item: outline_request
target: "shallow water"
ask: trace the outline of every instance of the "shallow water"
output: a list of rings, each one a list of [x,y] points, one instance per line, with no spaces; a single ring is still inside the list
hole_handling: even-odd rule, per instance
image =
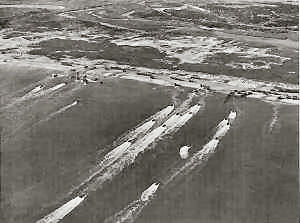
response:
[[[297,127],[297,107],[287,107],[281,110],[279,116],[283,125],[278,129],[270,134],[267,127],[264,123],[268,123],[271,118],[271,109],[265,103],[244,103],[239,105],[242,110],[242,114],[229,132],[219,144],[219,150],[201,171],[195,171],[193,175],[184,178],[164,191],[161,195],[149,208],[145,209],[141,216],[136,222],[244,222],[297,222],[297,198],[293,196],[297,189],[297,153],[298,141],[296,140],[298,132]],[[286,120],[287,116],[295,123]]]
[[[176,132],[162,136],[151,145],[150,150],[138,155],[135,162],[110,181],[105,183],[102,188],[90,193],[86,200],[60,222],[102,222],[127,207],[130,209],[142,192],[154,182],[164,180],[170,171],[174,171],[182,161],[179,155],[179,148],[184,145],[192,145],[191,155],[202,147],[216,131],[216,127],[229,113],[233,107],[238,113],[237,118],[229,131],[218,145],[218,150],[206,165],[187,174],[178,175],[157,193],[156,197],[138,213],[131,213],[136,222],[197,222],[202,221],[223,222],[294,222],[297,216],[297,184],[298,110],[296,106],[279,106],[277,116],[277,123],[270,132],[269,127],[273,119],[272,105],[251,99],[230,101],[224,104],[225,95],[216,95],[205,97],[205,102],[198,113],[188,121]],[[26,129],[4,143],[2,147],[2,188],[6,222],[35,222],[63,204],[70,190],[79,184],[90,175],[90,171],[101,158],[115,146],[114,142],[130,130],[146,122],[149,117],[170,104],[174,97],[174,89],[128,80],[107,80],[102,85],[92,84],[67,94],[64,90],[59,97],[41,97],[38,102],[29,108],[36,116]],[[53,113],[79,99],[79,103],[51,117]],[[185,115],[177,117],[185,122]],[[182,113],[190,106],[185,105]],[[198,95],[193,102],[200,100]]]
[[[238,117],[230,130],[221,141],[215,154],[203,168],[196,169],[187,175],[178,176],[158,193],[156,198],[147,206],[141,208],[140,216],[136,218],[136,222],[200,222],[208,220],[212,222],[262,222],[268,219],[272,222],[295,222],[297,218],[297,200],[293,195],[297,190],[297,146],[299,141],[295,141],[297,133],[297,123],[285,122],[287,113],[290,119],[297,120],[297,108],[292,106],[286,107],[280,113],[281,121],[286,123],[276,130],[269,134],[268,125],[272,118],[271,106],[265,103],[250,100],[237,102],[238,110]],[[214,132],[214,128],[229,112],[231,105],[224,105],[223,109],[219,109],[222,97],[209,97],[206,102],[207,106],[205,110],[194,118],[178,132],[173,136],[155,144],[154,150],[145,153],[129,168],[105,187],[95,193],[71,215],[66,217],[62,222],[102,222],[127,207],[131,207],[131,202],[136,200],[145,189],[155,181],[163,179],[169,171],[175,168],[180,161],[178,153],[181,145],[192,144],[192,154],[208,141],[210,135]],[[280,138],[288,128],[290,132],[287,140]]]
[[[52,105],[57,106],[58,111],[62,106],[67,105],[75,99],[81,99],[77,105],[46,120],[37,124],[36,123],[48,117],[48,109],[40,113],[39,119],[34,121],[29,128],[19,133],[13,138],[11,138],[2,145],[2,183],[2,191],[4,195],[4,205],[7,209],[7,222],[31,222],[38,219],[41,214],[48,211],[47,207],[51,207],[61,200],[70,189],[86,177],[90,169],[99,158],[96,154],[104,154],[110,149],[109,145],[123,133],[138,125],[144,120],[171,103],[169,93],[161,88],[152,89],[152,85],[141,84],[134,81],[107,81],[102,86],[89,86],[77,91],[73,95],[69,95]],[[37,109],[33,105],[32,110]],[[50,100],[42,98],[41,100]]]

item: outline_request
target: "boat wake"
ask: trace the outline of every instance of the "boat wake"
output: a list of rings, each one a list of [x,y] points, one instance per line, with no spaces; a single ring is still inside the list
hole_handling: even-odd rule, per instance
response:
[[[103,222],[106,223],[133,223],[142,211],[144,207],[146,207],[151,201],[149,200],[145,202],[144,202],[139,199],[132,202],[122,210],[114,215],[108,218]]]
[[[163,120],[170,114],[174,111],[174,105],[170,105],[150,117],[144,121],[141,125],[137,126],[134,130],[131,130],[128,132],[123,136],[119,137],[118,141],[117,139],[116,141],[118,142],[123,141],[128,141],[137,138],[143,134],[141,133],[144,133],[151,129],[156,123],[160,123]]]
[[[40,85],[36,87],[19,99],[21,101],[27,100],[32,98],[46,95],[55,91],[65,86],[67,84],[65,83],[61,83],[47,89],[42,85]]]
[[[156,120],[151,120],[146,122],[137,128],[128,136],[128,140],[124,142],[108,153],[104,157],[97,167],[96,171],[68,194],[71,196],[87,196],[89,192],[101,189],[104,183],[110,181],[117,175],[123,171],[123,169],[134,163],[134,162],[138,155],[146,150],[156,140],[168,134],[174,133],[176,131],[195,115],[197,114],[201,106],[197,104],[191,107],[181,115],[175,114],[168,118],[167,121],[151,130],[152,126],[156,123]],[[167,107],[154,115],[158,120],[165,118],[174,110],[174,105]],[[57,222],[50,219],[59,219],[57,212],[62,206],[51,213],[47,217],[47,223]],[[74,208],[72,209],[65,209],[64,216],[71,212]]]
[[[37,223],[56,223],[60,221],[62,219],[75,208],[86,198],[86,196],[80,197],[78,196],[76,197],[65,204],[48,215],[41,219],[36,222]]]
[[[123,169],[132,164],[133,164],[138,155],[146,150],[156,140],[168,134],[174,133],[196,114],[200,109],[200,105],[194,105],[182,116],[176,114],[171,116],[166,122],[159,126],[155,128],[144,136],[138,139],[133,143],[117,158],[111,158],[114,160],[107,163],[107,165],[101,165],[100,170],[96,173],[95,173],[93,178],[88,181],[89,186],[81,189],[85,192],[90,191],[94,191],[101,188],[104,183],[111,180],[115,176],[119,174]],[[105,157],[104,161],[108,160]]]
[[[40,120],[37,122],[33,124],[26,123],[26,122],[23,124],[14,129],[9,135],[5,137],[11,137],[15,135],[15,134],[21,130],[23,131],[23,132],[27,130],[28,128],[33,127],[40,124],[41,123],[49,120],[55,116],[64,112],[69,109],[78,104],[78,102],[77,100],[72,103],[68,105],[63,107],[57,111],[52,113],[45,118]]]
[[[128,135],[123,139],[127,140],[106,154],[104,157],[97,166],[97,170],[84,181],[77,187],[73,189],[70,193],[71,194],[85,186],[94,178],[98,175],[108,167],[120,158],[125,152],[125,151],[134,143],[130,142],[145,134],[152,128],[155,123],[155,120],[159,120],[166,117],[167,116],[174,110],[174,106],[173,105],[169,106],[168,106],[152,116],[153,119],[139,126],[135,129],[128,133]]]
[[[160,183],[162,186],[158,189],[162,190],[169,184],[173,181],[188,174],[196,168],[203,167],[207,162],[210,157],[217,151],[217,147],[221,139],[229,130],[232,122],[235,120],[236,114],[234,115],[235,112],[230,112],[230,113],[226,120],[230,120],[230,125],[224,125],[224,120],[219,123],[216,128],[216,132],[213,138],[198,151],[194,153],[191,157],[187,158],[185,162],[181,163],[178,167],[174,168],[167,174],[163,177]],[[123,209],[112,216],[108,218],[103,222],[108,223],[116,222],[120,223],[130,223],[134,222],[145,207],[150,204],[153,199],[154,199],[157,188],[151,192],[151,196],[145,200],[142,199],[144,193],[153,187],[153,183],[147,190],[143,192],[141,198],[136,200],[132,202],[127,206]],[[220,132],[223,134],[216,134]],[[230,126],[227,128],[223,127]]]
[[[216,131],[214,135],[210,141],[203,146],[201,150],[199,150],[196,152],[181,165],[178,167],[173,169],[162,181],[162,187],[164,187],[180,175],[186,175],[196,168],[197,167],[202,164],[205,164],[208,159],[216,152],[216,149],[220,141],[226,134],[230,129],[231,128],[231,124],[227,125],[228,124],[224,125],[220,124],[224,121],[222,121],[216,126]],[[227,120],[229,120],[232,113],[232,111],[228,116]],[[234,119],[231,119],[231,123],[235,120],[235,116]]]
[[[36,125],[49,120],[54,117],[62,113],[75,106],[79,103],[78,100],[75,100],[74,102],[70,104],[63,107],[47,116],[46,118],[41,120],[34,125]]]
[[[122,223],[130,223],[134,222],[139,215],[143,209],[145,207],[154,199],[155,195],[156,192],[159,187],[160,183],[154,183],[148,188],[143,192],[140,198],[132,202],[128,205],[125,208],[114,215],[108,218],[103,222],[106,223],[113,223],[117,222]]]
[[[40,85],[36,87],[29,92],[29,94],[35,94],[39,92],[44,89],[44,86],[42,85]]]
[[[176,111],[178,112],[182,112],[187,109],[196,95],[196,93],[192,92],[193,93],[189,93],[186,100],[177,107]]]
[[[61,83],[47,89],[42,85],[40,85],[34,88],[26,94],[25,95],[21,97],[16,99],[10,103],[6,105],[3,109],[7,109],[12,107],[13,106],[17,104],[19,104],[28,100],[39,97],[44,96],[48,94],[52,93],[60,89],[66,85],[66,83]]]
[[[66,85],[68,83],[62,83],[58,84],[52,87],[42,91],[40,91],[33,95],[36,96],[43,96],[51,93],[57,90],[58,90]]]
[[[273,109],[272,119],[269,126],[269,133],[272,132],[272,131],[278,122],[279,111],[277,110],[279,110],[279,106],[275,105],[274,104]]]

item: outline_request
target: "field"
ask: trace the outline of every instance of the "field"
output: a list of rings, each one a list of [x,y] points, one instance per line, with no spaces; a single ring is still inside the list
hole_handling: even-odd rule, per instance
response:
[[[9,223],[100,222],[150,222],[217,222],[297,222],[298,212],[298,191],[299,85],[298,6],[296,1],[216,1],[208,3],[204,1],[164,1],[150,0],[144,1],[22,0],[0,2],[0,99],[1,159],[1,208],[0,221]],[[155,182],[159,182],[159,186],[146,201],[140,195]],[[191,147],[188,159],[180,159],[179,150],[184,144]],[[236,111],[236,115],[224,129],[219,123],[231,114]]]

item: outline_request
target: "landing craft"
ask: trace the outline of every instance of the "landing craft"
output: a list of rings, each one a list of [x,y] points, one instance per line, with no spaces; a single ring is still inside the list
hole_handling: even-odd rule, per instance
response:
[[[79,100],[76,100],[70,105],[74,106],[72,105],[77,105],[79,102]]]
[[[43,89],[44,87],[42,84],[34,88],[31,92],[32,93],[36,93]]]
[[[218,129],[221,128],[229,123],[228,119],[224,118],[226,119],[224,119],[219,123],[217,127]]]
[[[54,91],[59,89],[64,86],[68,84],[65,82],[58,84],[48,90],[53,91]]]
[[[201,106],[200,104],[197,104],[195,105],[190,108],[190,112],[194,113],[193,114],[198,112]]]
[[[57,73],[52,73],[51,76],[53,78],[55,78],[59,76],[59,74]]]
[[[220,141],[218,138],[212,138],[208,143],[204,145],[202,150],[200,151],[207,153],[205,152],[209,152],[209,150],[214,149],[217,147]]]
[[[83,85],[87,85],[88,83],[87,79],[83,80],[82,79]]]
[[[89,82],[91,82],[96,83],[97,81],[97,79],[95,80],[88,78],[85,79]]]
[[[182,148],[181,146],[179,153],[181,158],[183,159],[187,159],[189,156],[189,151],[191,148],[191,146],[183,146]]]
[[[154,194],[157,190],[160,184],[161,183],[157,182],[155,183],[154,183],[142,193],[141,198],[142,201],[146,201],[150,199],[150,198],[154,196]]]
[[[230,128],[230,124],[229,123],[227,124],[222,127],[218,129],[214,137],[215,139],[219,139],[223,137],[227,132]]]
[[[175,104],[173,103],[172,102],[169,106],[175,107]]]
[[[65,75],[62,73],[52,73],[51,76],[52,78],[61,77]]]
[[[214,150],[217,146],[219,142],[219,139],[213,138],[213,139],[208,142],[208,143],[204,145],[202,151],[201,149],[201,153],[205,155],[210,152]]]
[[[87,191],[84,191],[82,192],[77,196],[84,199],[86,198],[88,194]]]
[[[231,111],[229,115],[228,114],[228,118],[229,122],[231,122],[235,120],[237,114],[236,111]]]

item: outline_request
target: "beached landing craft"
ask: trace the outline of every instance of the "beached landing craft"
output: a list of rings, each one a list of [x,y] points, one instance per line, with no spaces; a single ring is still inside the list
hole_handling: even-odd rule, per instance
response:
[[[53,87],[48,89],[49,92],[51,92],[59,89],[67,84],[68,83],[64,82],[59,84],[58,84]]]
[[[97,83],[98,79],[99,78],[92,78],[94,79],[87,77],[86,78],[86,79],[88,82]]]
[[[52,73],[51,76],[53,78],[63,77],[66,75],[63,73]]]
[[[157,190],[160,184],[161,183],[157,182],[155,183],[154,183],[142,193],[141,198],[142,201],[146,201],[150,199],[153,195],[154,197],[154,194]]]

